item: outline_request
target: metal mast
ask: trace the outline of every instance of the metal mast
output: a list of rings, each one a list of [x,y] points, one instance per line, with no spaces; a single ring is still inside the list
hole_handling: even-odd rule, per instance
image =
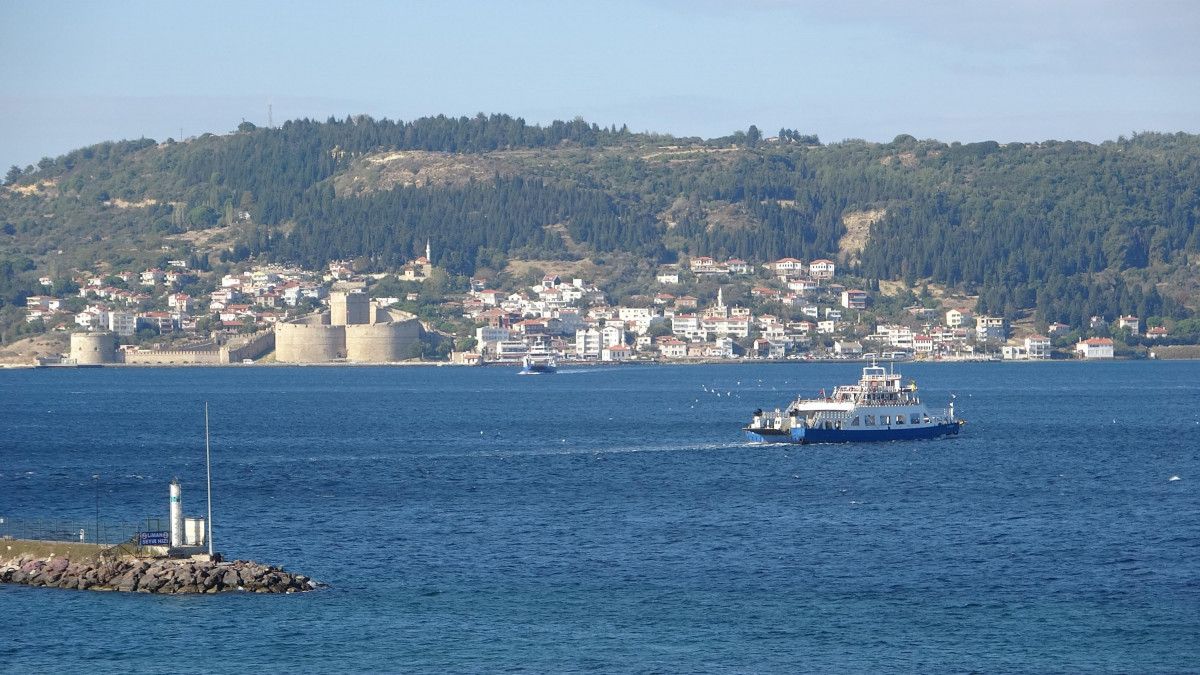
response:
[[[211,487],[211,459],[209,435],[209,418],[208,403],[206,400],[205,407],[206,458],[207,488],[207,505],[208,509],[207,524],[207,533],[208,551],[211,559],[214,551],[212,537],[212,510]]]

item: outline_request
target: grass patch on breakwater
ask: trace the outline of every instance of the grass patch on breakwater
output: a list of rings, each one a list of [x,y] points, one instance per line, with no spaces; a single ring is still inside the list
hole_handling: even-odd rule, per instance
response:
[[[91,560],[99,558],[101,553],[111,548],[111,546],[89,543],[12,539],[14,540],[0,540],[0,558],[12,559],[23,555],[27,555],[37,558],[63,557],[77,561]]]

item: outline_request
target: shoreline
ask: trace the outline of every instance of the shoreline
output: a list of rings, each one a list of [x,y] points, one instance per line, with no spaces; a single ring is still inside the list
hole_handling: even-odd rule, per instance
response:
[[[340,362],[289,363],[173,364],[135,364],[115,363],[93,364],[24,364],[18,363],[0,364],[0,370],[121,369],[218,368],[222,369],[243,368],[368,368],[446,367],[457,368],[520,368],[520,363],[488,362],[472,365],[460,364],[447,361],[417,361],[413,362],[362,363]],[[622,361],[618,362],[586,361],[560,362],[560,369],[660,366],[744,365],[773,364],[833,364],[872,363],[869,359],[692,359],[665,361]],[[913,364],[950,364],[983,363],[1006,364],[1052,363],[1158,362],[1197,361],[1200,357],[1157,358],[1139,358],[1115,357],[1110,359],[1081,359],[1077,358],[1059,359],[930,359],[874,360],[878,363]]]

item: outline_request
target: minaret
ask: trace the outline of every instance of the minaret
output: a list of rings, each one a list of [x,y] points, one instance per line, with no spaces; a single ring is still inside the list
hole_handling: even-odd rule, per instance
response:
[[[427,243],[425,249],[425,257],[428,261],[432,262],[431,253],[431,246],[430,241],[431,240],[427,239]]]
[[[718,295],[716,305],[717,309],[724,309],[723,294],[723,288],[719,287],[718,291]]]

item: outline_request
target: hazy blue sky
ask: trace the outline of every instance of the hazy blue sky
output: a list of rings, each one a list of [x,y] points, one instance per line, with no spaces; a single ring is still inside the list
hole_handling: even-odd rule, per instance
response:
[[[1007,2],[865,0],[840,2],[679,0],[506,2],[228,1],[70,2],[0,0],[0,169],[104,140],[230,132],[243,119],[265,125],[270,103],[276,120],[362,113],[401,120],[436,114],[511,113],[535,123],[576,117],[680,135],[717,136],[755,124],[769,134],[783,126],[818,135],[825,141],[854,137],[888,141],[900,132],[950,141],[1072,139],[1099,141],[1142,130],[1200,132],[1200,1],[1014,0]]]

